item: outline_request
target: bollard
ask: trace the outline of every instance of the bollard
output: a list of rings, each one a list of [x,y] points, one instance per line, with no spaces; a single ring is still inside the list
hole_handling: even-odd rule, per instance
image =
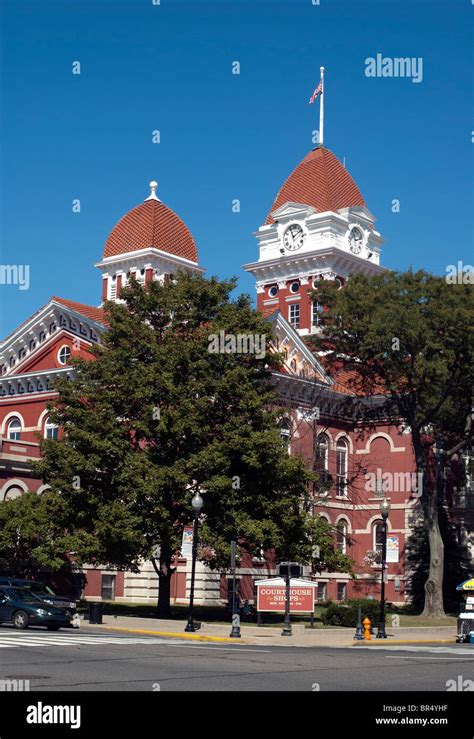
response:
[[[362,623],[361,606],[359,606],[358,609],[358,619],[355,634],[353,638],[355,640],[362,640],[364,639],[364,635]]]
[[[369,640],[371,639],[371,635],[370,630],[371,623],[370,619],[366,617],[363,622],[364,630],[364,638],[365,640]]]

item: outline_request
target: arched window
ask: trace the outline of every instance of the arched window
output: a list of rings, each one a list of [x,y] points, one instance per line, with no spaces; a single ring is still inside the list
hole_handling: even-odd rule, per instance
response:
[[[23,494],[23,490],[17,485],[13,484],[4,491],[3,498],[4,501],[8,500],[12,500],[19,497]]]
[[[69,362],[71,355],[71,350],[69,346],[65,345],[59,350],[58,354],[58,358],[60,363],[64,365],[65,365]]]
[[[314,458],[314,463],[313,467],[314,471],[318,473],[320,479],[313,483],[313,493],[321,497],[327,497],[332,479],[328,472],[329,438],[324,434],[320,434],[316,440]]]
[[[336,547],[341,553],[346,554],[347,550],[347,539],[348,525],[346,520],[340,520],[336,527]]]
[[[288,450],[288,454],[290,452],[291,430],[291,420],[286,416],[281,419],[279,426],[280,436],[285,447]]]
[[[381,555],[383,546],[384,534],[384,525],[382,521],[377,521],[373,526],[373,551],[375,551]]]
[[[348,464],[348,441],[343,437],[337,441],[336,448],[336,494],[339,496],[347,496],[347,486]]]
[[[320,434],[317,438],[315,447],[315,451],[314,470],[318,472],[323,472],[328,470],[328,458],[329,442],[328,437],[324,434]]]
[[[44,438],[49,439],[57,440],[58,436],[58,426],[52,422],[48,416],[45,421],[44,432]]]
[[[9,421],[7,429],[7,438],[10,440],[16,441],[20,440],[21,436],[21,421],[16,416]]]

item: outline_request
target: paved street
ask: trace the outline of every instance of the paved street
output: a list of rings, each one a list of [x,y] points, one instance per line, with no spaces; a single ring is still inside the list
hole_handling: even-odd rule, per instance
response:
[[[30,679],[30,690],[110,690],[177,691],[181,690],[234,691],[296,690],[309,691],[345,690],[352,691],[380,690],[389,691],[446,691],[447,680],[474,679],[474,649],[468,645],[430,646],[413,646],[329,648],[319,647],[311,648],[193,643],[156,637],[111,634],[101,631],[47,633],[42,631],[17,632],[3,626],[0,630],[0,679]]]

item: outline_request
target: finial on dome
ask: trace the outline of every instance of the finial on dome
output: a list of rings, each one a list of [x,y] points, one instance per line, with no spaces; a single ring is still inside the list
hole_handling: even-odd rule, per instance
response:
[[[155,200],[159,201],[159,199],[156,194],[156,190],[159,184],[155,181],[151,181],[149,184],[151,190],[150,195],[144,200]]]

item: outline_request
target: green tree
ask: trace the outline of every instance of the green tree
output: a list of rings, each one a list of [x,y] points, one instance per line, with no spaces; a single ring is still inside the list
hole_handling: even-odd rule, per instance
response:
[[[62,526],[58,516],[58,501],[55,495],[47,491],[40,495],[30,492],[14,499],[3,502],[0,506],[0,561],[3,570],[20,577],[34,574],[40,568],[46,568],[57,571],[68,564],[66,554],[74,545],[74,538],[68,535]]]
[[[337,290],[334,284],[324,282],[313,295],[327,307],[323,315],[323,335],[315,338],[315,348],[327,352],[326,359],[336,368],[342,367],[353,372],[353,387],[360,392],[386,395],[385,416],[395,421],[403,420],[410,427],[417,471],[422,474],[423,490],[421,497],[424,524],[430,555],[425,588],[424,615],[436,617],[444,613],[443,600],[444,545],[439,523],[439,506],[443,491],[443,469],[451,454],[458,453],[469,444],[472,417],[473,317],[472,285],[468,284],[448,284],[445,279],[420,271],[402,273],[389,272],[371,278],[361,275],[351,276],[343,290]],[[440,442],[444,452],[439,456]],[[437,456],[433,447],[437,441]]]
[[[58,397],[51,408],[51,419],[65,430],[60,441],[45,440],[38,472],[62,501],[63,525],[81,541],[77,546],[79,560],[133,570],[137,568],[141,559],[151,559],[159,578],[158,616],[168,616],[174,556],[180,547],[183,527],[192,521],[191,498],[194,490],[200,488],[205,502],[201,532],[202,547],[211,568],[228,567],[229,541],[235,538],[251,551],[273,548],[277,557],[311,558],[317,530],[310,514],[309,485],[312,478],[301,459],[287,455],[279,435],[275,391],[268,382],[270,369],[281,359],[265,349],[272,327],[252,306],[247,296],[230,299],[236,281],[220,281],[182,273],[166,286],[154,281],[144,289],[134,281],[121,294],[124,304],[105,304],[109,327],[91,362],[76,361],[76,379],[57,383]],[[229,336],[254,336],[257,351],[235,352],[229,344]],[[222,337],[230,351],[213,351]]]

